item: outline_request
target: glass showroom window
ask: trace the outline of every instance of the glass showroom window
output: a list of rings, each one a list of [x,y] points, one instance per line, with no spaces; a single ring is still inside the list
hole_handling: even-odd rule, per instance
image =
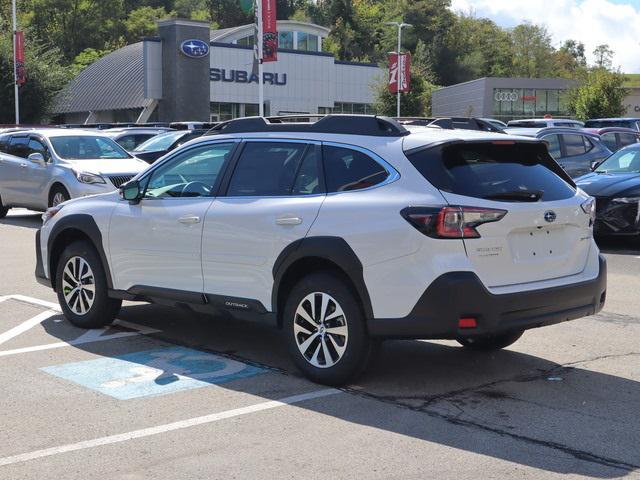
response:
[[[297,50],[310,51],[318,51],[318,38],[316,35],[310,34],[303,32],[297,32],[298,39],[297,46]]]
[[[237,40],[237,45],[248,46],[253,47],[254,45],[254,35],[249,35],[251,36],[244,37]]]
[[[284,31],[286,32],[279,32],[279,34],[278,47],[284,49],[292,49],[294,48],[294,44],[293,37],[294,33],[292,32],[288,32]]]

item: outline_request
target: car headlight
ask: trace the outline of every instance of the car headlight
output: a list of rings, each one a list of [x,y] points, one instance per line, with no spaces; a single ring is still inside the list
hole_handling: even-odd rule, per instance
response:
[[[44,225],[52,218],[63,208],[62,204],[56,206],[48,208],[42,216],[43,225]]]
[[[637,197],[628,197],[614,198],[611,202],[618,203],[628,204],[639,203],[640,201],[640,196],[635,196]]]
[[[106,184],[105,180],[99,175],[91,173],[78,171],[74,171],[75,175],[79,182],[89,184]]]

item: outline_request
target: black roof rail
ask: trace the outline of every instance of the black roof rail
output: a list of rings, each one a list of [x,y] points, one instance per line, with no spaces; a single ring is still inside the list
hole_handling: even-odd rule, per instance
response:
[[[274,132],[298,132],[344,134],[391,137],[407,136],[410,132],[392,118],[383,116],[365,115],[331,114],[327,115],[321,114],[298,114],[270,117],[247,117],[226,121],[210,129],[207,135],[235,133]],[[285,120],[302,119],[310,119],[319,118],[316,122],[293,122]]]

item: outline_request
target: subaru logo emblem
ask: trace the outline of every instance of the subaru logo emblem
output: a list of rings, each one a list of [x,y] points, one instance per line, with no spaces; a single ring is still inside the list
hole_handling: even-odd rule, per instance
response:
[[[557,217],[555,212],[550,210],[546,212],[545,211],[544,217],[545,221],[549,223],[551,223],[555,221]]]
[[[185,55],[192,58],[199,58],[206,57],[209,52],[209,44],[201,40],[195,39],[190,39],[182,42],[180,46],[180,51]]]

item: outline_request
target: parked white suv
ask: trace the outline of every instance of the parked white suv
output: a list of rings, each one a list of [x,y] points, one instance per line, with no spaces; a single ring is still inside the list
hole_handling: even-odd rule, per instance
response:
[[[227,312],[235,317],[254,316],[280,325],[295,363],[311,380],[331,384],[344,383],[362,370],[379,338],[455,339],[470,349],[498,349],[514,343],[525,330],[593,314],[604,306],[607,268],[593,240],[594,201],[580,190],[549,155],[543,141],[483,132],[418,128],[412,134],[390,118],[331,115],[311,124],[273,123],[258,117],[231,121],[217,127],[217,131],[183,145],[114,193],[74,200],[48,210],[37,238],[37,278],[55,289],[66,317],[78,327],[101,327],[113,321],[124,299],[166,303],[205,312]]]
[[[147,163],[131,156],[109,137],[100,133],[66,129],[32,129],[0,134],[0,218],[5,216],[9,208],[22,207],[43,211],[50,207],[72,198],[113,191],[147,167]]]

